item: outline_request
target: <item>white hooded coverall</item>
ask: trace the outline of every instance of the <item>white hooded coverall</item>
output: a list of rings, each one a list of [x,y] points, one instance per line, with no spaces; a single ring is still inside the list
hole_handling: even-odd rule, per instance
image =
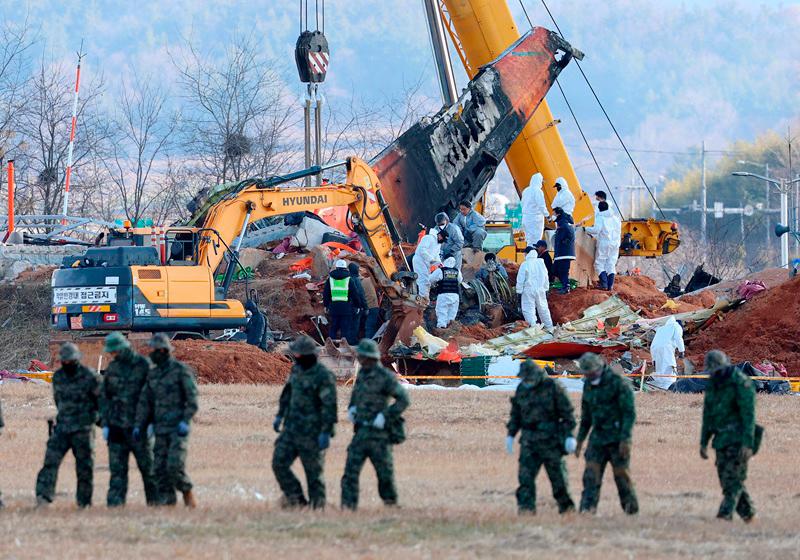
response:
[[[650,347],[651,356],[655,366],[655,375],[666,375],[670,377],[654,377],[652,383],[658,387],[668,389],[677,379],[675,375],[677,366],[675,355],[675,351],[684,352],[683,329],[671,315],[664,324],[656,330],[655,335]]]
[[[531,247],[538,241],[542,239],[544,231],[544,222],[548,212],[542,189],[543,183],[543,177],[541,173],[536,173],[531,178],[529,186],[524,190],[521,197],[522,217],[522,224],[525,234],[526,244]]]
[[[551,328],[553,325],[547,301],[546,293],[549,287],[549,282],[547,270],[543,260],[539,258],[537,251],[530,251],[518,271],[516,286],[516,292],[521,295],[521,310],[526,321],[532,326],[536,323],[537,313],[544,327]]]
[[[435,233],[427,233],[420,241],[412,259],[412,266],[414,271],[417,275],[418,294],[428,299],[430,290],[430,267],[433,262],[438,262],[440,258],[440,248],[441,246]]]
[[[562,176],[556,179],[555,183],[559,184],[563,187],[557,193],[554,198],[551,205],[552,208],[560,207],[566,213],[572,217],[576,203],[575,197],[570,190],[567,182]]]
[[[590,227],[586,227],[586,231],[596,237],[596,243],[595,260],[594,264],[596,273],[599,275],[603,272],[610,274],[615,274],[621,240],[621,222],[619,218],[616,214],[612,213],[611,208],[601,212],[599,210],[595,216],[595,225]]]
[[[456,317],[458,313],[460,298],[458,293],[439,293],[437,296],[435,309],[437,320],[437,328],[446,328]],[[443,276],[442,268],[437,268],[434,272],[430,274],[430,284],[432,285],[442,280]],[[443,267],[454,269],[456,262],[452,256],[443,261]],[[463,277],[460,271],[458,271],[458,283],[463,282]]]

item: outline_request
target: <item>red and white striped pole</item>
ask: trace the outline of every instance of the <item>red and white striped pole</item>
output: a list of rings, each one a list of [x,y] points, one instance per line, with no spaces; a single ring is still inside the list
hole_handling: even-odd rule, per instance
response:
[[[73,152],[74,140],[76,132],[78,103],[80,76],[81,64],[81,60],[83,56],[81,44],[81,51],[78,52],[78,62],[76,72],[75,88],[74,93],[72,111],[71,129],[67,156],[65,180],[64,200],[63,209],[63,215],[62,224],[65,224],[68,213],[69,196],[71,179],[71,174],[73,162]]]

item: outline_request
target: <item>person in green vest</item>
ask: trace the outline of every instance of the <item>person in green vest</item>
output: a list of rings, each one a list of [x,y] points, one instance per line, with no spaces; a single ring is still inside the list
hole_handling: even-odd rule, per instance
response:
[[[335,263],[323,290],[323,301],[329,321],[329,338],[334,339],[346,338],[350,333],[350,328],[355,309],[362,309],[366,307],[362,292],[356,288],[355,283],[349,272],[347,262],[339,258]]]

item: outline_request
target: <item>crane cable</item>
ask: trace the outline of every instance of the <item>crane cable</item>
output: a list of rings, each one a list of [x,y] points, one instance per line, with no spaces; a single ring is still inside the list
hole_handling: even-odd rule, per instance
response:
[[[586,83],[618,140],[651,198],[661,214],[662,218],[667,219],[662,209],[639,168],[606,110],[578,60],[574,60],[583,78]],[[562,38],[566,39],[556,21],[545,0],[540,0],[543,6],[559,34]],[[526,10],[525,15],[531,25],[530,20]],[[520,0],[521,5],[523,0]]]
[[[558,87],[560,92],[586,147],[589,152],[601,178],[622,220],[625,221],[624,215],[605,176],[584,132],[570,103],[557,77],[554,81]],[[518,1],[529,24],[532,29],[533,25],[522,0]]]
[[[316,30],[321,31],[324,35],[325,19],[325,0],[315,0],[315,20]],[[308,29],[308,0],[299,0],[299,11],[300,31],[302,32]]]

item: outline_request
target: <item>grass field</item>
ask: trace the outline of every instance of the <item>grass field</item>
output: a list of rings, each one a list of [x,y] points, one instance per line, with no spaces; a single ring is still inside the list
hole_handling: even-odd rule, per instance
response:
[[[0,440],[0,484],[7,507],[0,514],[0,555],[5,558],[124,558],[478,558],[762,558],[800,558],[800,495],[797,411],[800,401],[794,397],[759,397],[757,419],[768,428],[763,450],[752,462],[748,486],[760,514],[753,524],[719,522],[713,518],[721,496],[712,461],[704,462],[697,455],[701,399],[695,396],[638,395],[632,470],[640,498],[641,514],[631,519],[621,513],[611,475],[607,471],[599,516],[558,516],[544,474],[538,479],[539,515],[519,519],[515,508],[516,459],[504,454],[505,423],[509,409],[507,393],[414,391],[407,416],[408,442],[394,449],[401,508],[386,511],[380,503],[371,466],[362,475],[362,506],[358,514],[338,512],[339,486],[350,429],[343,421],[326,459],[329,508],[323,512],[282,512],[277,505],[279,494],[270,466],[274,437],[271,424],[276,409],[279,387],[239,386],[201,386],[201,405],[192,436],[188,469],[196,485],[199,509],[146,509],[138,473],[132,472],[128,507],[110,512],[104,507],[108,478],[106,446],[98,440],[95,475],[95,508],[79,512],[74,505],[75,482],[71,457],[62,468],[56,501],[48,510],[34,511],[34,480],[43,457],[46,438],[46,418],[54,414],[49,387],[8,385],[1,388],[6,428]],[[570,456],[568,465],[573,496],[578,501],[583,461]],[[340,391],[340,418],[343,414],[348,390]]]

